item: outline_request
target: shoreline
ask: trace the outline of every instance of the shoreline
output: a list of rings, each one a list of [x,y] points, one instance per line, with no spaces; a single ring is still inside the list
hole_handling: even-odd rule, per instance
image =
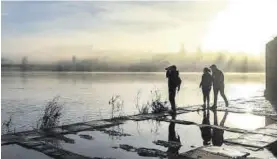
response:
[[[49,157],[66,159],[70,156],[82,158],[93,159],[96,157],[102,158],[109,157],[114,158],[116,155],[115,151],[120,151],[120,158],[126,158],[130,155],[166,158],[171,154],[162,147],[168,147],[168,150],[178,147],[180,150],[176,157],[187,157],[194,158],[195,153],[199,156],[203,157],[208,154],[212,155],[216,158],[227,157],[236,157],[262,155],[270,155],[270,152],[265,151],[264,154],[262,152],[271,145],[276,145],[277,141],[277,114],[266,100],[262,97],[255,97],[257,98],[233,101],[229,108],[219,105],[217,111],[245,115],[250,113],[260,116],[265,116],[272,119],[272,122],[266,124],[262,127],[258,127],[253,130],[239,128],[227,126],[217,126],[212,124],[203,124],[193,121],[189,118],[170,119],[171,114],[164,112],[156,114],[152,113],[118,117],[113,119],[107,119],[88,121],[55,127],[43,130],[42,129],[1,135],[1,146],[17,145],[43,153]],[[210,145],[206,146],[196,145],[186,145],[190,138],[181,138],[187,142],[182,143],[167,141],[158,135],[154,141],[152,137],[146,136],[138,136],[127,127],[123,127],[127,125],[131,126],[135,123],[144,125],[146,121],[153,122],[157,122],[163,125],[169,125],[170,129],[174,128],[174,132],[179,130],[172,126],[172,124],[183,128],[187,128],[186,137],[192,128],[208,128],[238,134],[234,136],[224,137],[222,142],[226,143],[220,147]],[[104,135],[115,137],[107,140],[112,141],[117,140],[122,141],[102,150],[109,152],[104,156],[94,155],[96,153],[92,147],[88,150],[93,153],[92,157],[89,152],[78,153],[78,150],[82,150],[81,144],[95,145],[94,140],[100,139]],[[202,106],[195,105],[177,109],[177,117],[188,114],[200,112],[204,111]],[[149,143],[141,147],[134,143],[127,142],[129,137],[146,141],[142,139],[150,140]],[[55,146],[52,142],[48,142],[49,139],[54,140],[54,143],[59,142],[64,143],[59,146]],[[73,148],[63,147],[65,143],[75,147]],[[259,103],[260,107],[256,107],[254,103]],[[146,124],[145,129],[150,129]],[[179,147],[186,147],[184,150]],[[264,138],[261,142],[261,137]],[[153,146],[149,147],[150,143]],[[265,156],[258,156],[262,158]]]

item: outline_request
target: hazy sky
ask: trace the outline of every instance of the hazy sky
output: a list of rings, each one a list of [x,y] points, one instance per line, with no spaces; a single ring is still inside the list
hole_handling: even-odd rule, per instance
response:
[[[217,51],[222,50],[235,51],[258,52],[263,51],[264,47],[264,43],[277,34],[277,12],[276,8],[277,4],[275,0],[245,1],[241,0],[239,1],[215,0],[213,1],[194,1],[172,2],[71,2],[41,2],[37,1],[21,2],[2,2],[2,8],[1,12],[2,22],[2,55],[27,55],[39,57],[54,56],[61,57],[69,55],[86,56],[94,53],[95,50],[110,50],[132,52],[132,51],[171,52],[177,52],[180,48],[182,42],[187,50],[192,51],[200,46],[205,50],[210,50]]]

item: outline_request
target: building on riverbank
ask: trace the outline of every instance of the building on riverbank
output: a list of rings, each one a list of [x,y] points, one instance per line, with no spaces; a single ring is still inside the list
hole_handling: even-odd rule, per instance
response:
[[[267,98],[272,99],[273,101],[274,95],[276,98],[277,90],[277,37],[275,37],[275,38],[266,44],[266,94]]]

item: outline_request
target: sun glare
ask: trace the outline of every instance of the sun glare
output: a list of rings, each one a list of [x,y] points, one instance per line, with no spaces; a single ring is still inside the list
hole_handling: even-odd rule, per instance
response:
[[[264,52],[265,43],[269,41],[274,35],[277,35],[277,22],[273,20],[273,16],[277,14],[276,10],[273,6],[277,6],[277,2],[273,1],[230,1],[228,7],[217,15],[211,22],[210,27],[203,41],[203,50],[215,51],[222,50],[230,52],[243,52],[254,55],[261,54],[259,53]]]
[[[227,117],[230,125],[235,126],[242,129],[253,130],[257,129],[255,128],[263,127],[265,124],[265,119],[264,117],[256,116],[249,114],[242,114],[244,115],[232,113]]]

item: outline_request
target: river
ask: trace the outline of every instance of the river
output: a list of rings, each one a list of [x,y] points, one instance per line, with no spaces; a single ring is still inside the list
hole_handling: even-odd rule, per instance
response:
[[[87,72],[85,73],[73,72],[2,72],[1,74],[2,89],[1,99],[1,116],[2,122],[9,119],[12,115],[12,127],[17,131],[32,129],[36,124],[38,119],[42,114],[45,106],[47,102],[57,96],[59,96],[59,102],[63,104],[63,113],[60,124],[65,124],[91,120],[96,119],[107,118],[111,116],[111,108],[109,101],[113,95],[119,95],[124,102],[124,114],[134,114],[138,112],[135,106],[138,96],[140,105],[152,99],[151,90],[159,90],[164,100],[167,100],[167,82],[164,73],[95,73]],[[228,99],[238,99],[247,98],[253,96],[262,96],[265,88],[265,81],[263,73],[225,73],[226,93]],[[182,83],[181,91],[176,96],[177,106],[186,106],[202,103],[202,94],[199,88],[199,84],[201,77],[201,73],[181,73]],[[222,100],[220,96],[218,100]],[[137,94],[140,90],[140,95]]]

